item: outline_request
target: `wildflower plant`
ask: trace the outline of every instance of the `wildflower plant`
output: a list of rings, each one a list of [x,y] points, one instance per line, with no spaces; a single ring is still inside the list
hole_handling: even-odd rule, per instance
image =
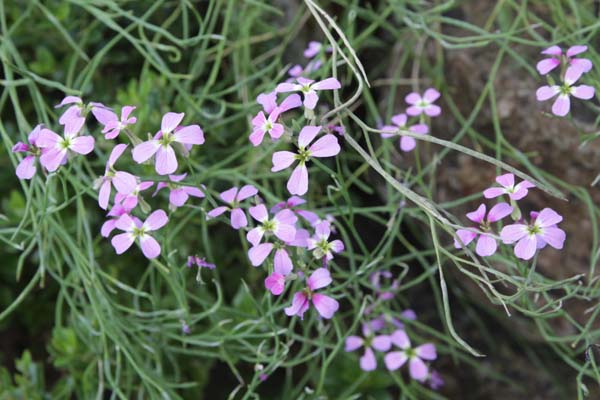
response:
[[[527,386],[500,359],[499,348],[558,387],[558,393],[593,394],[598,385],[596,278],[598,209],[588,186],[571,182],[537,159],[546,155],[509,138],[499,70],[539,73],[548,82],[535,93],[539,101],[554,99],[553,115],[567,116],[576,97],[594,111],[596,51],[582,42],[564,51],[542,39],[564,31],[548,25],[553,13],[539,17],[533,6],[502,1],[482,27],[455,18],[455,4],[341,1],[335,4],[305,0],[296,10],[259,2],[207,2],[197,9],[184,2],[133,4],[112,1],[96,3],[74,1],[59,5],[28,3],[23,10],[9,3],[1,8],[3,91],[0,101],[5,187],[0,218],[4,276],[11,277],[0,310],[0,321],[31,329],[37,360],[25,352],[18,361],[16,377],[0,368],[0,396],[36,398],[226,398],[325,398],[400,397],[426,399],[465,397],[455,387],[496,383],[517,391]],[[456,67],[450,53],[483,48],[497,52],[491,69],[469,75],[471,89],[448,78]],[[595,34],[583,25],[592,13],[578,13],[565,41]],[[579,223],[593,241],[588,255],[572,253],[585,245],[572,225]],[[536,54],[515,50],[512,46],[547,48],[536,67]],[[534,367],[547,364],[561,371],[560,381]],[[575,275],[565,269],[572,261],[586,266]],[[529,88],[527,107],[538,107]],[[52,68],[44,69],[39,60],[50,57]],[[53,369],[51,381],[38,375]],[[514,399],[534,395],[510,392]],[[29,35],[35,25],[44,34]]]

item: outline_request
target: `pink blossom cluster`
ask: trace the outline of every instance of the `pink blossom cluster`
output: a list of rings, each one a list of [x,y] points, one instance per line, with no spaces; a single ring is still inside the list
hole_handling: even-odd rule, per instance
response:
[[[479,256],[486,257],[495,254],[498,248],[498,238],[505,244],[515,244],[514,253],[516,257],[525,260],[529,260],[535,255],[536,251],[543,248],[547,245],[557,249],[562,249],[566,236],[565,232],[556,225],[562,221],[562,217],[552,209],[546,208],[538,212],[531,212],[529,222],[523,217],[517,201],[524,199],[530,189],[535,187],[534,183],[524,180],[515,185],[515,176],[509,173],[497,177],[496,181],[499,186],[490,187],[483,192],[484,197],[489,199],[507,196],[509,203],[501,202],[494,205],[488,212],[485,204],[481,204],[476,210],[467,214],[467,218],[476,224],[470,229],[461,229],[457,230],[454,244],[456,248],[462,248],[477,239],[475,251]],[[493,226],[510,215],[514,223],[505,226],[498,232]]]
[[[577,57],[578,55],[586,51],[588,46],[580,45],[572,46],[565,52],[558,46],[554,45],[540,52],[548,57],[538,62],[536,67],[539,73],[548,77],[549,85],[542,86],[537,90],[536,95],[538,101],[545,101],[557,96],[552,107],[552,113],[557,116],[566,116],[570,110],[570,96],[585,100],[588,100],[594,97],[595,91],[594,87],[587,85],[575,85],[582,75],[590,71],[593,67],[592,63],[589,59]],[[549,73],[557,68],[560,69],[559,76],[561,84],[557,85]]]
[[[198,125],[181,126],[185,114],[169,112],[163,116],[160,129],[151,140],[134,145],[131,156],[138,164],[155,157],[155,171],[160,175],[168,175],[168,181],[143,181],[137,176],[116,166],[130,146],[125,143],[111,144],[123,132],[133,143],[140,142],[129,129],[138,121],[132,114],[136,106],[123,106],[119,116],[109,107],[97,102],[84,103],[80,97],[66,96],[57,108],[68,106],[58,120],[64,131],[62,136],[39,124],[29,135],[27,144],[20,142],[13,147],[13,152],[23,152],[28,153],[17,167],[16,174],[21,179],[32,179],[36,171],[36,159],[40,162],[44,173],[53,173],[77,155],[88,155],[94,150],[96,139],[86,132],[86,120],[90,112],[102,128],[106,146],[112,146],[103,175],[96,180],[95,187],[98,191],[98,205],[106,211],[112,202],[107,219],[101,228],[101,235],[108,238],[115,228],[123,232],[112,237],[111,242],[117,254],[121,254],[130,248],[134,241],[138,243],[144,255],[151,260],[161,254],[161,246],[155,238],[155,232],[165,226],[170,218],[162,209],[151,211],[141,193],[157,183],[156,193],[165,188],[169,190],[169,208],[173,211],[187,202],[190,196],[200,198],[205,196],[200,188],[182,183],[187,174],[173,175],[178,166],[176,147],[182,155],[187,155],[193,145],[204,144],[204,134]],[[148,214],[144,221],[135,214]]]
[[[408,322],[416,320],[417,316],[413,310],[405,310],[399,314],[399,318],[388,312],[382,313],[375,317],[369,316],[376,314],[375,310],[385,302],[394,298],[398,283],[390,271],[378,271],[371,275],[370,280],[378,300],[367,308],[364,313],[371,318],[362,323],[362,336],[347,336],[345,343],[345,352],[351,352],[361,349],[363,353],[359,360],[359,367],[365,371],[374,371],[377,367],[377,353],[381,353],[386,370],[395,371],[407,364],[410,377],[419,383],[428,383],[433,389],[437,389],[443,385],[443,380],[437,372],[430,368],[428,364],[437,358],[436,346],[432,343],[425,343],[415,346],[409,337],[404,321]],[[384,288],[383,281],[390,283],[389,287]]]
[[[409,93],[404,100],[408,103],[408,107],[405,112],[395,115],[391,119],[392,125],[385,125],[380,128],[386,133],[381,133],[382,138],[400,137],[399,142],[400,149],[405,152],[411,152],[416,146],[416,140],[412,137],[403,135],[402,132],[407,131],[414,134],[425,135],[429,133],[429,118],[436,117],[441,115],[441,107],[434,103],[440,97],[440,93],[434,88],[428,88],[422,95],[416,92]]]

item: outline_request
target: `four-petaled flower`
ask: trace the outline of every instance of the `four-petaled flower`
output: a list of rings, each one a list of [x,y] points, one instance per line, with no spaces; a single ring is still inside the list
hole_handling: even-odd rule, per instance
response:
[[[333,90],[342,88],[340,82],[335,78],[328,78],[318,82],[302,77],[296,78],[297,84],[287,82],[281,83],[276,87],[276,92],[280,93],[283,92],[299,91],[303,93],[304,97],[303,103],[306,109],[313,110],[317,103],[319,98],[317,92],[321,90]]]
[[[392,117],[391,122],[396,126],[386,125],[381,128],[382,131],[388,131],[392,133],[382,133],[380,137],[387,138],[397,136],[399,129],[405,130],[409,130],[410,132],[422,135],[427,134],[429,130],[427,124],[416,124],[409,127],[406,126],[408,118],[406,114],[402,113]],[[400,133],[401,136],[400,141],[400,147],[402,151],[407,152],[413,150],[416,146],[416,140],[412,137],[404,136]]]
[[[419,93],[413,92],[406,96],[405,101],[410,105],[407,109],[405,113],[411,116],[418,116],[424,113],[428,116],[435,117],[441,114],[441,108],[437,105],[432,103],[440,97],[440,93],[435,89],[429,87],[424,93],[422,97]]]
[[[574,86],[574,83],[582,76],[583,70],[570,68],[567,71],[565,75],[563,84],[561,86],[557,85],[550,86],[546,85],[541,87],[537,90],[536,95],[538,101],[545,101],[558,95],[552,107],[552,113],[557,116],[564,116],[568,114],[570,110],[570,96],[585,100],[591,99],[595,93],[594,87],[586,85],[582,85]]]
[[[41,164],[50,172],[56,171],[60,165],[66,163],[69,152],[73,152],[85,155],[89,153],[93,150],[95,141],[92,136],[77,136],[79,129],[75,130],[76,126],[68,123],[65,127],[64,136],[62,137],[47,128],[42,128],[39,133],[36,142],[38,147],[44,149],[40,157]]]
[[[298,145],[298,153],[294,153],[289,151],[279,151],[274,153],[272,157],[273,168],[270,170],[274,172],[280,171],[289,167],[297,160],[299,164],[293,171],[287,183],[287,188],[291,194],[300,195],[304,195],[308,189],[308,170],[305,164],[313,157],[331,157],[337,155],[340,151],[340,147],[337,138],[331,134],[327,134],[323,136],[307,148],[321,130],[321,126],[306,126],[299,132]]]
[[[435,360],[437,356],[435,345],[427,343],[412,349],[410,340],[407,335],[403,330],[396,330],[391,336],[391,342],[402,350],[387,353],[384,358],[385,366],[391,371],[397,370],[409,360],[409,368],[410,376],[414,379],[421,382],[425,381],[428,376],[428,368],[423,360]]]
[[[156,170],[159,175],[166,175],[171,174],[176,171],[178,164],[174,149],[171,144],[176,141],[184,146],[189,145],[201,145],[205,141],[203,132],[199,125],[193,125],[187,126],[177,129],[184,117],[184,113],[178,113],[168,112],[163,116],[161,124],[161,130],[155,138],[137,145],[133,150],[132,154],[134,160],[138,163],[144,162],[156,154],[155,165]]]
[[[273,140],[279,139],[284,132],[284,126],[276,121],[282,113],[294,108],[299,107],[301,103],[300,96],[296,94],[292,94],[285,99],[279,106],[275,105],[272,109],[270,103],[272,99],[268,95],[264,98],[266,106],[265,108],[271,109],[268,116],[265,116],[265,112],[261,111],[252,119],[253,131],[249,137],[249,139],[253,146],[258,146],[263,140],[265,134],[268,133]]]
[[[532,213],[531,223],[527,225],[522,223],[508,225],[503,228],[500,235],[505,244],[517,243],[514,249],[514,254],[521,259],[528,260],[532,258],[537,249],[541,249],[547,244],[557,249],[562,249],[566,236],[565,232],[556,226],[564,218],[550,208],[546,208],[538,213]]]
[[[456,234],[461,241],[455,238],[454,245],[457,249],[467,245],[477,237],[479,237],[476,246],[476,253],[480,256],[484,257],[493,255],[497,249],[497,243],[495,238],[488,233],[491,231],[491,224],[504,218],[512,213],[513,207],[506,203],[499,203],[492,207],[486,217],[486,206],[482,203],[476,211],[468,213],[467,216],[470,220],[476,223],[481,232],[474,232],[469,230],[461,229],[457,230]]]
[[[331,233],[330,223],[327,221],[323,221],[315,224],[315,235],[308,240],[308,250],[313,250],[314,257],[318,259],[324,259],[325,263],[333,259],[333,253],[339,253],[344,251],[344,243],[340,240],[334,240],[330,242],[328,240]]]
[[[511,200],[522,200],[528,193],[528,189],[535,188],[534,184],[526,180],[523,181],[515,185],[515,177],[513,174],[509,173],[496,177],[496,182],[502,187],[493,187],[486,189],[483,193],[484,197],[489,199],[498,197],[504,194],[507,194]]]
[[[284,309],[287,316],[298,315],[302,320],[304,314],[308,309],[311,302],[322,317],[328,319],[332,318],[339,307],[339,303],[334,299],[326,295],[319,293],[315,293],[316,290],[328,286],[332,281],[329,271],[324,268],[319,268],[314,271],[307,280],[307,285],[305,289],[294,294],[291,306]]]
[[[95,117],[103,126],[102,133],[104,133],[106,139],[115,139],[125,127],[137,123],[137,117],[130,117],[130,115],[136,107],[134,106],[124,106],[121,110],[120,120],[115,112],[107,108],[99,107],[92,108],[92,112]]]
[[[232,227],[236,230],[246,226],[248,222],[246,215],[239,205],[240,202],[257,194],[258,190],[252,185],[245,185],[238,191],[238,187],[233,187],[221,193],[219,197],[221,198],[223,202],[228,203],[229,206],[219,206],[207,213],[207,219],[214,218],[229,210],[232,212],[230,218]]]
[[[285,275],[280,273],[274,272],[268,276],[265,280],[265,287],[274,295],[280,295],[284,291],[285,287]]]
[[[253,247],[247,252],[253,266],[257,266],[261,265],[271,252],[275,245],[272,243],[260,243],[263,237],[267,234],[272,234],[285,243],[294,241],[296,233],[296,229],[295,225],[297,218],[291,210],[284,209],[276,213],[273,218],[270,218],[266,207],[263,203],[249,208],[250,215],[261,224],[248,232],[246,237]],[[278,247],[275,258],[275,266],[276,272],[286,275],[291,271],[291,261],[286,251]],[[278,261],[278,256],[282,258]]]
[[[191,196],[199,198],[204,198],[205,196],[201,189],[196,187],[179,184],[178,182],[182,181],[187,175],[187,173],[177,175],[169,175],[169,180],[174,183],[159,182],[153,196],[154,196],[162,189],[166,187],[170,189],[169,198],[169,204],[172,209],[183,206],[187,201],[190,195]]]
[[[592,63],[589,59],[581,58],[575,58],[573,57],[588,50],[587,46],[579,45],[570,47],[563,55],[562,49],[558,46],[552,46],[542,51],[541,54],[548,55],[551,57],[542,60],[537,63],[536,68],[541,75],[545,75],[561,65],[562,61],[565,60],[568,65],[568,70],[578,70],[584,73],[589,72],[592,68]]]
[[[391,338],[387,335],[380,335],[374,336],[372,332],[363,325],[363,332],[364,338],[357,336],[350,336],[346,338],[345,345],[345,351],[348,352],[354,351],[361,347],[364,347],[364,354],[360,359],[360,368],[365,371],[371,371],[376,369],[377,365],[376,357],[373,348],[380,352],[387,352],[391,347]]]
[[[107,209],[112,187],[113,184],[118,193],[126,196],[132,193],[136,188],[137,184],[137,180],[135,176],[127,172],[121,171],[116,171],[114,168],[114,164],[127,148],[127,144],[118,144],[112,150],[106,165],[104,176],[100,178],[101,185],[98,198],[99,206],[103,209]]]
[[[163,210],[156,210],[149,215],[145,222],[142,223],[138,218],[134,219],[127,214],[122,215],[115,223],[115,227],[126,232],[117,235],[112,238],[111,242],[117,254],[121,254],[131,247],[134,241],[138,240],[143,253],[148,259],[155,258],[160,255],[161,249],[159,243],[148,233],[162,228],[168,222],[168,218],[166,214]]]
[[[13,146],[12,151],[13,153],[22,152],[28,154],[21,160],[16,169],[16,174],[19,179],[31,179],[36,171],[35,160],[42,154],[43,150],[38,147],[37,140],[42,129],[43,125],[39,124],[33,129],[28,136],[29,145],[19,141]]]

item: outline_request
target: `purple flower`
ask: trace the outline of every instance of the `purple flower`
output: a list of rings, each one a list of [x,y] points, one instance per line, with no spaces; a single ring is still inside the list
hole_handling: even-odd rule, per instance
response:
[[[436,390],[440,389],[445,384],[444,380],[440,374],[436,371],[435,370],[431,370],[429,375],[427,379],[431,388],[431,389]]]
[[[541,54],[548,55],[551,57],[542,60],[537,63],[536,68],[541,75],[546,75],[560,65],[564,59],[569,66],[567,70],[578,70],[584,73],[589,72],[592,67],[592,63],[589,59],[581,58],[574,58],[574,56],[587,51],[587,46],[578,45],[570,47],[563,55],[562,49],[558,46],[552,46],[542,51]]]
[[[393,133],[382,133],[380,137],[385,138],[393,137],[398,135],[398,129],[404,130],[408,129],[410,132],[423,135],[428,133],[428,126],[425,124],[418,124],[408,127],[406,126],[408,118],[406,114],[402,113],[392,117],[391,122],[396,126],[385,125],[380,130],[392,132]],[[406,136],[401,136],[400,141],[400,147],[402,151],[407,152],[413,150],[416,146],[416,141],[414,138]]]
[[[323,44],[317,41],[310,41],[307,47],[304,51],[304,56],[309,59],[314,57],[324,48]],[[329,46],[325,48],[325,52],[332,52],[332,48]]]
[[[207,268],[212,270],[216,268],[216,264],[208,263],[205,258],[201,258],[197,256],[188,256],[187,264],[186,265],[191,268],[194,264],[198,266],[196,267],[203,268]]]
[[[302,320],[304,314],[308,309],[311,302],[322,317],[328,319],[332,318],[339,307],[339,303],[334,299],[326,295],[319,293],[315,293],[316,290],[323,288],[331,284],[332,280],[329,271],[324,268],[319,268],[313,272],[307,280],[307,287],[302,291],[295,293],[290,307],[285,308],[285,314],[289,316],[298,315]]]
[[[421,382],[425,381],[428,376],[428,368],[423,360],[435,360],[437,356],[435,345],[427,343],[412,349],[410,340],[407,335],[403,330],[396,330],[391,336],[391,340],[394,345],[401,349],[400,351],[393,351],[386,354],[384,360],[386,367],[391,371],[397,370],[409,360],[409,368],[410,376],[414,379]]]
[[[428,116],[433,117],[439,116],[441,113],[441,107],[432,103],[440,97],[440,93],[436,89],[430,88],[425,91],[422,97],[419,93],[413,92],[406,96],[405,101],[410,105],[405,112],[410,116],[418,116],[424,113]]]
[[[114,164],[127,148],[127,144],[118,144],[112,150],[106,165],[104,176],[100,178],[99,182],[101,182],[98,199],[99,205],[102,209],[107,209],[112,187],[113,185],[117,191],[123,195],[129,195],[136,189],[137,183],[137,178],[133,175],[127,172],[121,171],[116,171],[114,168]]]
[[[303,199],[297,196],[292,196],[286,201],[280,202],[276,204],[271,208],[271,212],[274,213],[279,211],[283,209],[288,209],[292,211],[299,216],[303,218],[312,226],[319,220],[319,216],[315,213],[311,211],[298,209],[297,207],[307,202]]]
[[[279,93],[284,92],[299,91],[303,93],[304,97],[303,103],[306,109],[313,110],[318,102],[318,96],[317,91],[324,90],[333,90],[342,88],[340,82],[335,78],[330,78],[317,82],[313,80],[302,77],[296,78],[297,84],[287,82],[281,83],[276,87],[275,91]]]
[[[171,144],[177,142],[183,145],[201,145],[205,141],[202,129],[197,125],[193,125],[187,126],[177,129],[184,117],[184,113],[178,113],[168,112],[163,116],[161,124],[161,130],[155,138],[137,145],[132,151],[133,159],[138,163],[143,163],[156,154],[155,167],[158,174],[163,175],[171,174],[176,171],[178,164],[174,149]]]
[[[556,226],[564,218],[550,208],[546,208],[537,214],[533,214],[532,219],[529,225],[519,223],[506,226],[502,229],[500,236],[505,244],[511,244],[517,242],[513,253],[519,258],[525,260],[531,259],[537,250],[543,248],[547,244],[556,249],[562,249],[566,236],[565,232]]]
[[[13,146],[12,151],[13,153],[22,152],[28,154],[21,160],[16,169],[16,174],[19,179],[23,180],[30,179],[35,175],[36,169],[35,161],[42,153],[44,151],[37,146],[37,140],[42,129],[43,125],[40,124],[36,126],[28,136],[29,145],[22,142],[18,142]]]
[[[307,148],[308,145],[315,139],[322,126],[305,126],[299,133],[297,154],[289,151],[279,151],[274,153],[272,157],[273,166],[271,171],[276,172],[290,167],[296,160],[299,161],[298,166],[293,171],[287,183],[287,188],[291,194],[300,195],[304,195],[308,189],[308,170],[305,164],[313,157],[331,157],[337,155],[340,151],[340,147],[337,138],[331,134],[327,134],[323,136]]]
[[[113,111],[107,108],[99,107],[92,108],[92,112],[96,119],[104,126],[102,131],[105,135],[106,139],[115,139],[125,127],[136,123],[137,121],[136,117],[129,117],[131,113],[137,107],[133,106],[124,106],[121,110],[121,115],[120,119]]]
[[[296,229],[295,224],[298,218],[289,210],[285,209],[280,211],[270,220],[265,204],[260,204],[249,209],[251,216],[261,224],[248,232],[246,237],[253,247],[249,250],[248,255],[253,266],[257,266],[261,265],[274,248],[274,243],[260,243],[265,235],[273,235],[285,243],[293,241],[296,235]],[[275,271],[284,275],[290,274],[292,267],[292,262],[284,248],[278,248],[275,257]]]
[[[500,203],[491,208],[486,219],[486,206],[482,203],[476,211],[468,213],[467,216],[470,220],[476,223],[481,231],[480,233],[462,229],[457,230],[456,234],[462,242],[462,244],[455,237],[454,246],[457,248],[462,248],[478,237],[476,248],[476,253],[480,256],[484,257],[493,255],[497,249],[497,243],[494,237],[487,233],[491,231],[491,224],[504,218],[512,213],[513,207],[506,203]]]
[[[322,61],[318,59],[313,59],[307,63],[306,67],[303,68],[301,65],[297,64],[293,66],[288,70],[288,74],[291,78],[285,81],[288,82],[292,82],[297,78],[303,75],[308,75],[313,72],[317,71],[322,65]]]
[[[77,136],[78,130],[74,131],[68,129],[75,129],[75,125],[65,125],[64,138],[50,130],[45,128],[41,129],[36,140],[36,145],[40,148],[44,149],[40,157],[41,164],[50,172],[56,171],[60,165],[66,163],[69,153],[73,152],[85,155],[89,153],[93,150],[95,141],[92,136]]]
[[[538,101],[545,101],[558,95],[552,107],[552,113],[557,116],[564,116],[568,114],[570,110],[570,97],[571,95],[579,99],[588,100],[594,96],[595,90],[592,86],[584,85],[572,86],[582,75],[582,70],[570,68],[567,71],[565,75],[563,84],[560,86],[556,85],[550,86],[542,86],[537,90],[536,95]]]
[[[207,213],[207,219],[214,218],[229,210],[231,211],[231,226],[236,230],[246,226],[248,222],[245,213],[240,207],[239,203],[244,200],[257,194],[258,190],[252,185],[245,185],[238,191],[238,187],[233,187],[221,193],[220,196],[223,202],[228,203],[229,207],[225,206],[221,206],[214,209]]]
[[[361,347],[364,347],[364,353],[360,360],[360,368],[365,371],[371,371],[376,369],[377,365],[375,354],[373,350],[374,349],[380,352],[387,352],[391,347],[391,340],[390,336],[386,335],[373,336],[369,331],[365,332],[365,328],[363,331],[364,338],[357,336],[350,336],[346,338],[345,345],[345,351],[348,352],[354,351]]]
[[[308,240],[308,250],[313,250],[313,256],[318,259],[324,259],[325,263],[333,259],[333,253],[339,253],[344,251],[344,243],[340,240],[334,240],[329,243],[329,237],[331,233],[330,223],[326,221],[318,223],[315,227],[315,235]]]
[[[515,176],[510,173],[496,177],[496,182],[502,187],[493,187],[486,189],[483,193],[484,197],[488,199],[495,198],[505,194],[507,194],[511,200],[522,200],[528,193],[528,189],[535,188],[534,184],[526,180],[523,181],[515,185]]]
[[[188,186],[177,183],[181,181],[187,176],[187,173],[179,175],[169,175],[169,180],[174,183],[159,182],[153,196],[154,196],[162,189],[166,187],[170,189],[169,200],[170,208],[175,209],[184,205],[190,196],[201,198],[205,197],[204,193],[198,188],[192,186]]]
[[[117,254],[121,254],[131,247],[134,241],[139,240],[140,246],[145,257],[152,259],[160,255],[161,249],[159,243],[148,233],[162,228],[168,222],[168,218],[166,214],[163,210],[156,210],[148,216],[145,222],[135,220],[127,214],[122,215],[115,223],[115,227],[126,232],[117,235],[112,238],[111,242]]]

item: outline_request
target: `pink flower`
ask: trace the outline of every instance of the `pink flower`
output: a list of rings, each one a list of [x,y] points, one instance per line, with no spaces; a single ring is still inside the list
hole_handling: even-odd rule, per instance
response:
[[[303,75],[308,75],[318,70],[322,65],[322,61],[318,59],[315,59],[308,62],[304,69],[301,65],[297,64],[292,67],[288,70],[288,74],[291,78],[285,81],[288,82],[293,82],[295,78],[301,77]]]
[[[74,132],[75,134],[79,132],[83,126],[85,122],[85,117],[82,113],[84,106],[82,99],[78,97],[74,96],[67,96],[54,108],[59,108],[64,106],[68,104],[71,104],[67,109],[61,116],[58,123],[64,126],[65,131]]]
[[[111,242],[117,254],[121,254],[131,247],[134,241],[138,240],[143,253],[148,259],[153,259],[160,255],[161,249],[159,243],[148,233],[162,228],[168,222],[168,218],[166,214],[163,210],[156,210],[150,214],[144,223],[135,220],[127,214],[122,215],[116,222],[115,227],[126,232],[117,235],[112,238]]]
[[[391,338],[387,335],[380,335],[376,336],[368,329],[363,324],[363,334],[364,338],[357,336],[347,336],[345,343],[345,351],[350,352],[354,351],[364,346],[364,354],[360,359],[360,368],[365,371],[371,371],[376,369],[377,363],[373,348],[380,352],[385,352],[391,349]]]
[[[478,227],[482,232],[480,233],[462,229],[457,230],[456,234],[462,242],[462,244],[455,238],[454,245],[457,249],[467,245],[479,236],[476,247],[476,253],[480,256],[484,257],[493,255],[497,249],[497,243],[494,237],[487,233],[491,231],[491,224],[504,218],[512,213],[513,207],[506,203],[499,203],[490,209],[486,220],[486,206],[482,203],[476,211],[468,213],[467,217],[478,225]]]
[[[30,179],[35,175],[36,169],[36,163],[35,165],[36,158],[42,154],[43,150],[37,146],[37,140],[42,129],[43,125],[40,124],[36,126],[28,136],[29,145],[22,142],[18,142],[13,146],[12,151],[13,153],[22,152],[28,154],[21,160],[16,169],[16,174],[19,179],[24,180]]]
[[[179,184],[187,175],[187,173],[179,175],[169,175],[169,180],[174,183],[159,182],[153,196],[154,196],[162,189],[166,187],[170,189],[169,199],[170,207],[173,209],[183,206],[187,201],[190,196],[201,198],[205,197],[204,193],[199,188]]]
[[[533,214],[532,219],[529,225],[519,223],[506,226],[502,229],[500,236],[505,244],[517,243],[514,250],[514,254],[520,259],[527,260],[531,259],[535,253],[537,249],[542,248],[547,244],[556,249],[562,249],[566,236],[565,232],[556,226],[563,218],[553,210],[549,208],[545,208],[538,214]]]
[[[440,93],[436,89],[430,88],[425,91],[423,96],[415,92],[408,94],[405,99],[410,106],[405,112],[410,116],[418,116],[424,113],[428,116],[435,117],[441,114],[441,107],[432,103],[440,97]]]
[[[136,117],[129,117],[131,113],[137,107],[133,106],[124,106],[121,110],[121,115],[120,119],[113,111],[107,108],[99,107],[92,108],[92,113],[96,118],[104,127],[102,131],[105,135],[106,139],[115,139],[127,125],[135,124],[137,120]]]
[[[328,78],[319,82],[301,77],[296,78],[297,84],[287,82],[281,83],[276,87],[276,92],[280,93],[283,92],[299,91],[303,93],[304,97],[303,103],[306,108],[312,110],[314,109],[318,101],[318,96],[317,91],[324,90],[333,90],[342,88],[340,82],[334,78]]]
[[[307,47],[304,51],[304,56],[309,59],[314,57],[318,54],[320,53],[321,49],[323,49],[323,44],[317,41],[310,41]],[[325,52],[332,52],[332,48],[328,46],[328,47],[325,48]]]
[[[106,216],[113,217],[108,219],[104,223],[101,228],[101,235],[104,237],[109,237],[111,233],[114,229],[117,221],[121,216],[125,214],[130,214],[131,210],[124,207],[120,204],[115,204]]]
[[[257,266],[261,265],[274,248],[274,243],[260,243],[265,235],[273,235],[285,243],[294,241],[296,234],[296,229],[295,224],[298,218],[289,210],[285,209],[280,211],[271,219],[264,204],[260,204],[249,209],[251,216],[261,224],[248,232],[246,237],[253,247],[249,250],[248,255],[253,266]],[[275,271],[283,275],[287,275],[291,270],[292,264],[288,254],[283,248],[279,248],[276,253],[275,260]],[[282,258],[278,261],[278,256]],[[280,266],[279,264],[285,264]]]
[[[285,275],[275,272],[274,272],[265,279],[265,287],[274,295],[280,295],[284,291],[285,285]]]
[[[93,136],[77,136],[77,131],[68,130],[77,128],[73,125],[66,125],[63,138],[47,128],[42,128],[38,135],[36,142],[37,146],[43,149],[40,159],[41,164],[50,172],[56,171],[60,165],[66,163],[69,153],[73,152],[85,155],[89,153],[93,150],[95,142]]]
[[[307,287],[302,291],[295,293],[290,307],[285,308],[285,313],[289,316],[298,315],[302,320],[304,314],[308,309],[311,302],[322,317],[328,319],[332,318],[339,307],[339,303],[334,299],[326,295],[319,293],[315,293],[316,290],[328,286],[332,281],[329,271],[324,268],[319,268],[313,272],[307,280]]]
[[[223,202],[228,203],[229,207],[225,206],[221,206],[214,209],[207,213],[207,219],[211,219],[220,215],[229,210],[231,211],[231,226],[236,230],[241,228],[247,226],[247,220],[246,215],[239,205],[240,202],[257,194],[258,190],[252,185],[245,185],[238,191],[238,187],[233,187],[221,193],[220,196]]]
[[[149,159],[156,154],[155,167],[158,174],[163,175],[171,174],[176,171],[178,164],[174,149],[170,143],[176,142],[180,143],[184,146],[189,145],[201,145],[205,141],[202,129],[197,125],[192,125],[177,129],[184,117],[184,113],[178,113],[168,112],[163,116],[161,124],[161,130],[157,138],[138,144],[133,150],[133,159],[138,163],[142,163]]]
[[[265,134],[268,133],[274,141],[275,140],[279,139],[284,132],[283,124],[277,123],[279,116],[284,112],[294,108],[299,107],[301,103],[300,96],[296,94],[292,94],[285,99],[279,106],[274,106],[267,118],[262,110],[252,119],[253,131],[249,137],[250,142],[255,146],[258,146],[263,140]],[[271,106],[270,101],[267,97],[266,103],[269,109]]]
[[[536,95],[538,101],[545,101],[558,95],[552,107],[552,113],[557,116],[564,116],[568,114],[570,110],[570,97],[571,95],[579,99],[588,100],[594,96],[595,90],[592,86],[584,85],[572,86],[581,76],[583,72],[579,69],[569,68],[566,73],[563,84],[560,86],[556,85],[550,86],[542,86],[537,90]]]
[[[428,368],[423,360],[435,360],[437,356],[436,348],[433,344],[429,343],[424,344],[415,348],[411,348],[411,343],[406,333],[402,330],[396,330],[391,336],[391,340],[393,344],[401,349],[400,351],[393,351],[386,354],[384,359],[387,369],[393,372],[409,361],[409,368],[410,376],[417,381],[424,382],[428,376]]]
[[[326,221],[318,223],[315,227],[315,234],[312,238],[308,240],[308,250],[313,250],[314,257],[318,259],[323,259],[330,262],[333,258],[333,253],[339,253],[344,251],[344,243],[340,240],[334,240],[330,242],[328,240],[331,233],[330,223]]]
[[[138,203],[141,199],[140,192],[149,189],[155,183],[151,181],[144,181],[139,183],[138,183],[132,193],[128,194],[122,194],[118,192],[115,196],[115,204],[120,204],[127,209],[131,210],[137,207]]]
[[[540,54],[549,55],[550,57],[540,61],[537,63],[536,68],[541,75],[546,75],[560,65],[564,59],[569,66],[568,70],[574,69],[585,73],[590,71],[592,67],[592,63],[590,60],[583,58],[574,58],[574,56],[587,51],[587,46],[578,45],[570,47],[563,55],[562,49],[558,46],[552,46],[542,51]]]
[[[535,185],[529,181],[525,180],[516,185],[515,184],[515,176],[510,173],[496,177],[496,182],[502,187],[493,187],[486,189],[483,193],[484,197],[488,199],[495,198],[505,194],[507,194],[511,200],[522,200],[528,193],[528,189],[536,187]]]
[[[298,159],[299,163],[288,180],[287,187],[291,194],[300,195],[304,195],[308,189],[308,170],[305,164],[313,157],[331,157],[337,155],[340,151],[340,147],[337,138],[331,134],[324,135],[308,148],[306,147],[315,139],[322,126],[305,126],[299,133],[297,154],[289,151],[279,151],[274,153],[272,157],[273,168],[270,170],[274,172],[280,171],[289,167]]]
[[[392,117],[391,122],[396,126],[391,126],[387,125],[382,127],[381,130],[391,132],[393,133],[382,133],[380,137],[385,138],[393,137],[398,135],[398,129],[405,130],[407,129],[411,132],[422,135],[427,134],[429,130],[427,124],[419,124],[413,125],[407,128],[406,124],[408,119],[407,115],[402,113]],[[407,152],[413,150],[416,146],[416,142],[414,138],[406,136],[404,136],[400,133],[401,136],[400,141],[400,147],[402,151]]]
[[[271,213],[277,212],[283,209],[288,209],[292,211],[299,216],[303,218],[312,226],[319,220],[319,216],[315,213],[311,211],[299,209],[297,207],[307,202],[303,199],[297,196],[292,196],[286,201],[280,202],[274,205],[271,209]]]
[[[117,192],[123,195],[130,195],[136,188],[137,184],[137,180],[135,176],[127,172],[121,171],[117,171],[113,168],[115,163],[122,154],[127,148],[127,144],[118,144],[112,150],[105,168],[105,174],[100,180],[101,184],[98,198],[99,206],[103,209],[107,209],[112,187],[113,184]]]

